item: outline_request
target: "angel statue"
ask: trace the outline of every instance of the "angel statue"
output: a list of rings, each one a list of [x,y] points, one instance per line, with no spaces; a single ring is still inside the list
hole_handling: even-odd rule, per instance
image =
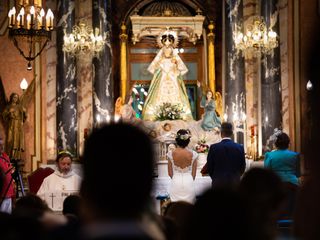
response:
[[[13,93],[10,95],[9,102],[6,98],[4,88],[0,78],[1,103],[0,108],[1,108],[2,116],[4,121],[4,125],[6,129],[6,139],[5,150],[11,159],[21,159],[21,153],[25,151],[24,142],[24,131],[23,127],[25,120],[26,122],[27,115],[25,106],[26,102],[30,102],[34,86],[34,79],[26,91],[19,97],[18,93]]]
[[[219,116],[217,115],[215,98],[214,97],[213,93],[209,88],[203,93],[202,94],[199,90],[200,94],[201,98],[200,107],[204,108],[204,113],[201,124],[202,129],[206,131],[213,131],[211,130],[219,131],[221,127],[221,120]],[[197,82],[198,90],[201,86],[200,82]]]
[[[178,43],[178,37],[176,32],[168,29],[159,34],[157,41],[158,44],[161,48],[157,55],[148,67],[148,71],[154,75],[150,85],[147,99],[146,99],[142,113],[142,120],[155,120],[156,112],[159,107],[165,103],[170,103],[175,105],[179,105],[182,107],[182,111],[181,115],[183,120],[191,120],[193,119],[186,89],[182,77],[184,75],[189,71],[179,56],[176,47]]]

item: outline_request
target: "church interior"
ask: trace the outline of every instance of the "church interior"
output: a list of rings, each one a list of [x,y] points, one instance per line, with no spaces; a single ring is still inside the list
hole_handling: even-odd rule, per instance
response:
[[[133,110],[133,119],[125,119],[143,127],[150,136],[160,140],[161,144],[156,175],[164,176],[167,166],[164,161],[169,141],[170,133],[182,128],[190,129],[194,138],[192,144],[198,144],[204,137],[207,144],[216,143],[219,137],[219,130],[207,131],[199,127],[205,111],[201,106],[201,90],[210,89],[215,99],[216,114],[222,122],[231,122],[234,127],[234,140],[244,146],[246,157],[254,165],[263,162],[264,154],[273,149],[274,138],[280,130],[290,135],[290,150],[300,153],[302,179],[306,179],[320,170],[316,151],[320,138],[319,98],[320,94],[318,59],[320,52],[320,0],[295,1],[291,0],[95,0],[7,0],[0,3],[0,76],[1,106],[0,137],[7,143],[13,133],[18,142],[5,145],[5,149],[11,158],[20,162],[24,178],[42,166],[53,165],[59,151],[66,150],[71,152],[80,166],[85,142],[92,130],[110,122],[115,122],[122,118],[121,107],[130,106],[126,112]],[[159,52],[159,35],[166,31],[172,31],[176,57],[188,70],[181,81],[189,102],[192,120],[144,119],[144,105],[154,89],[150,82],[155,80],[148,68]],[[10,125],[10,116],[6,115],[7,107],[16,96],[20,99],[16,125]],[[160,38],[160,46],[166,44]],[[22,6],[26,12],[21,15]]]

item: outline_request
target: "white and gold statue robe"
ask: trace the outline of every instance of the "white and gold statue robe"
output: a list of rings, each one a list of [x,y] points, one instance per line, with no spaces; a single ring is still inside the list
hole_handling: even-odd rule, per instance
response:
[[[148,68],[148,71],[153,74],[153,78],[148,92],[148,96],[144,105],[142,116],[142,120],[155,120],[155,117],[157,110],[162,103],[180,104],[183,110],[182,116],[183,120],[193,120],[191,109],[186,90],[182,77],[184,75],[189,71],[186,66],[178,55],[177,50],[171,47],[164,46],[159,52]]]

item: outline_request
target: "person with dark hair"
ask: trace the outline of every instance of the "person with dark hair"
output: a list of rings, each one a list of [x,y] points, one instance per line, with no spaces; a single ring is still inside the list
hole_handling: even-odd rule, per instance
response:
[[[78,192],[80,188],[81,181],[81,177],[75,173],[72,169],[72,154],[66,151],[63,151],[58,154],[56,161],[56,170],[50,175],[44,179],[37,193],[41,198],[46,199],[46,194],[54,192],[60,192],[64,191],[68,192]]]
[[[233,134],[233,127],[231,123],[225,122],[221,124],[221,135],[222,139],[221,142],[211,145],[208,152],[206,168],[212,180],[212,187],[221,184],[234,184],[239,182],[240,178],[244,171],[246,165],[245,161],[245,157],[243,145],[233,142],[231,138]]]
[[[177,133],[175,138],[177,146],[177,148],[167,153],[168,160],[168,173],[172,180],[171,183],[169,192],[171,201],[173,202],[178,201],[185,201],[191,203],[195,201],[196,196],[194,186],[194,180],[196,176],[197,162],[198,154],[194,151],[187,148],[191,138],[190,131],[184,129],[180,129]]]
[[[80,215],[81,197],[78,195],[68,195],[64,200],[63,204],[63,208],[62,212],[64,215],[71,214],[76,216],[79,217]]]
[[[246,205],[246,213],[248,216],[248,226],[255,226],[249,230],[250,235],[251,236],[245,239],[255,239],[264,240],[275,239],[277,232],[277,227],[276,223],[280,216],[285,202],[286,193],[284,185],[279,176],[269,169],[259,168],[252,168],[244,174],[241,180],[239,188],[243,199]]]
[[[93,131],[86,141],[83,156],[83,180],[80,193],[83,199],[84,210],[85,214],[84,219],[85,223],[83,237],[85,239],[153,239],[152,235],[145,226],[142,219],[148,211],[148,206],[151,202],[151,195],[153,172],[154,156],[153,145],[151,140],[147,134],[137,127],[124,123],[111,123]],[[112,158],[110,154],[117,156]]]
[[[288,150],[290,142],[289,136],[286,133],[282,132],[277,135],[275,143],[276,150],[269,152],[265,153],[264,167],[273,170],[282,180],[287,191],[287,197],[285,207],[282,218],[291,218],[296,204],[296,199],[298,190],[300,173],[300,162],[299,153],[292,151]]]
[[[247,222],[247,216],[244,202],[241,197],[238,190],[229,186],[219,187],[207,189],[197,200],[186,222],[184,231],[182,231],[182,240],[190,240],[199,239],[204,240],[221,239],[225,240],[244,239],[248,240],[248,228],[254,228],[254,225],[249,226]]]
[[[12,178],[13,167],[12,166],[9,157],[4,151],[4,142],[2,138],[0,136],[0,179],[0,185],[1,183],[0,190],[0,212],[4,212],[11,213],[12,209],[12,199],[15,195],[14,188],[14,182]]]
[[[296,152],[288,150],[290,142],[290,138],[286,133],[282,132],[277,137],[275,144],[276,150],[269,152],[265,153],[264,167],[271,169],[277,173],[284,182],[287,182],[295,185],[299,185],[300,167],[299,154]]]
[[[14,216],[21,217],[35,218],[40,219],[40,217],[42,217],[45,212],[50,210],[47,204],[38,196],[34,194],[28,193],[28,194],[18,199],[15,204],[15,207],[12,213]]]

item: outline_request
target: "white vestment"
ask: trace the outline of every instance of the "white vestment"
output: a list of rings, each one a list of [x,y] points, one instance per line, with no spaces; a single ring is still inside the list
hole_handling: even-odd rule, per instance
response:
[[[80,188],[81,181],[81,177],[72,171],[71,171],[67,174],[63,174],[56,170],[56,171],[44,179],[42,184],[39,189],[37,193],[42,199],[45,199],[45,195],[49,193],[56,192],[78,192]]]

